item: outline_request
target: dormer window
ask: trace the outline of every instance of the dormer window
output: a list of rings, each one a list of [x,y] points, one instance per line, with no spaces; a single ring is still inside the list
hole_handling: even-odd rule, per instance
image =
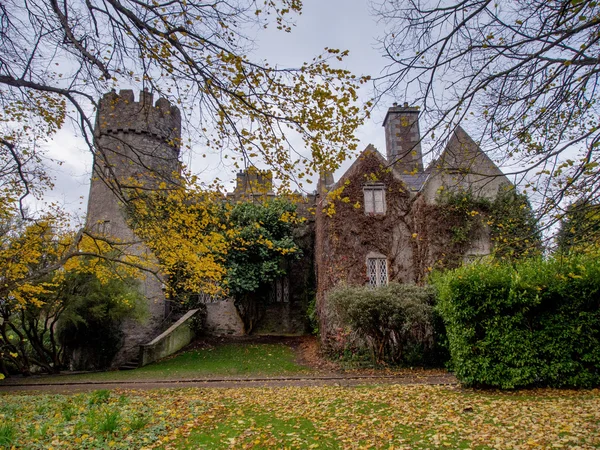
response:
[[[386,210],[385,193],[385,186],[382,184],[373,184],[371,185],[367,185],[363,187],[364,196],[364,200],[365,214],[385,214]]]

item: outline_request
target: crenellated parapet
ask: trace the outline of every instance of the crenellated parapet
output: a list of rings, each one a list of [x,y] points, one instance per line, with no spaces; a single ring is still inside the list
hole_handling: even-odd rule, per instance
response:
[[[166,143],[178,152],[180,147],[181,133],[181,116],[179,108],[173,105],[165,98],[159,98],[153,105],[153,94],[145,90],[140,93],[139,101],[135,101],[134,92],[130,90],[121,90],[118,94],[113,91],[104,95],[100,102],[96,120],[95,133],[97,137],[108,134],[127,133],[144,134],[153,136]]]

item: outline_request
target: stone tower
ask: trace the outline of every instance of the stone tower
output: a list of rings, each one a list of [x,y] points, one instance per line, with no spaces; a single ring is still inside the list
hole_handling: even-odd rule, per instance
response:
[[[383,123],[385,130],[387,159],[389,164],[393,164],[395,169],[401,174],[407,174],[418,172],[423,172],[423,167],[420,132],[419,127],[419,111],[417,107],[409,107],[406,102],[403,107],[396,104],[390,108],[387,113]]]
[[[93,233],[113,238],[129,246],[128,251],[137,254],[147,254],[148,248],[140,243],[126,223],[122,205],[124,199],[123,188],[134,183],[142,182],[145,188],[151,188],[163,182],[174,183],[174,174],[179,171],[180,165],[178,158],[179,154],[181,130],[180,110],[162,97],[153,104],[153,94],[146,91],[141,92],[139,102],[135,102],[134,93],[130,90],[121,90],[119,94],[112,92],[104,95],[99,104],[95,127],[96,152],[94,158],[87,215],[86,226]],[[142,282],[141,290],[148,302],[149,318],[145,324],[127,323],[123,325],[124,343],[113,363],[117,365],[137,354],[139,345],[152,339],[163,323],[167,310],[167,305],[160,281],[153,276],[147,276]]]

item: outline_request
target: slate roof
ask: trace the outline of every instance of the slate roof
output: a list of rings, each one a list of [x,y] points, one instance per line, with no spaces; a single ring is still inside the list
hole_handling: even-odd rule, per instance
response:
[[[430,172],[420,172],[415,174],[401,174],[400,177],[407,187],[413,192],[417,192],[421,189],[425,182]]]

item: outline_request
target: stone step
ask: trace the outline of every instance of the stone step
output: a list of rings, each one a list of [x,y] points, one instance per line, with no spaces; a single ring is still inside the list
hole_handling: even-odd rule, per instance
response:
[[[130,370],[137,369],[139,366],[139,356],[135,358],[130,360],[117,368],[120,370]]]

